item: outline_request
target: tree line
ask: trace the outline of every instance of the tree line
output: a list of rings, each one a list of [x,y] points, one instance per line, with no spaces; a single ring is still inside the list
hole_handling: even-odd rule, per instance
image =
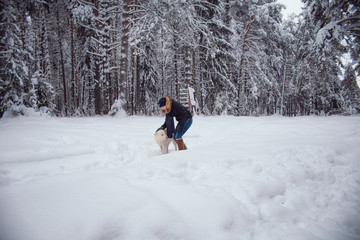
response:
[[[27,108],[59,116],[84,116],[112,114],[122,109],[130,115],[139,114],[147,115],[158,114],[157,99],[167,94],[177,100],[181,89],[191,87],[195,89],[196,113],[209,115],[226,114],[248,116],[278,114],[292,116],[298,115],[346,113],[354,114],[360,111],[360,93],[356,78],[360,75],[359,12],[360,1],[354,0],[302,0],[304,4],[303,14],[282,20],[281,9],[285,7],[274,0],[124,0],[1,0],[0,24],[0,116],[23,114]]]

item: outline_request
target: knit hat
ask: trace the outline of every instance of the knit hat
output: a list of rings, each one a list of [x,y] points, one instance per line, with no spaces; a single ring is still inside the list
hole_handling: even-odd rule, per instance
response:
[[[167,98],[163,97],[159,99],[158,104],[159,107],[162,107],[166,105],[166,99]]]

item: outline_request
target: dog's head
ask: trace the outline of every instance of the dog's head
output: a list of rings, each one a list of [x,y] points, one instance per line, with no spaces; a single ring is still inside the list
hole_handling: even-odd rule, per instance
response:
[[[164,130],[160,130],[158,131],[154,134],[154,136],[155,138],[158,143],[163,141],[167,140],[167,137],[168,139],[166,132]]]

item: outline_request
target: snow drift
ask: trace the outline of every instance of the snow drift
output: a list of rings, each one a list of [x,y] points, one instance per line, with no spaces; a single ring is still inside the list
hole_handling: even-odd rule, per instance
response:
[[[316,240],[359,239],[360,233],[360,149],[360,120],[359,116],[343,117],[299,117],[295,118],[275,117],[208,117],[196,116],[193,125],[183,138],[190,149],[176,153],[170,144],[170,154],[162,155],[152,136],[165,119],[158,117],[131,117],[55,118],[25,117],[0,120],[0,240],[63,240],[160,239],[164,240],[181,239],[187,240],[210,239],[228,240],[237,239],[259,239]]]

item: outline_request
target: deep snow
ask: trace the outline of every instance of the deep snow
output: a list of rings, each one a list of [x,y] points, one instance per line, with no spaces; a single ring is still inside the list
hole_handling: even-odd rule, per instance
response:
[[[0,240],[109,240],[113,239],[214,240],[252,239],[257,240],[316,240],[360,239],[360,116],[338,117],[301,117],[291,118],[275,116],[269,117],[236,117],[224,116],[210,117],[196,116],[192,126],[183,139],[190,149],[177,153],[170,144],[170,154],[162,155],[153,138],[154,131],[164,122],[163,117],[122,117],[58,118],[25,117],[0,120]]]

